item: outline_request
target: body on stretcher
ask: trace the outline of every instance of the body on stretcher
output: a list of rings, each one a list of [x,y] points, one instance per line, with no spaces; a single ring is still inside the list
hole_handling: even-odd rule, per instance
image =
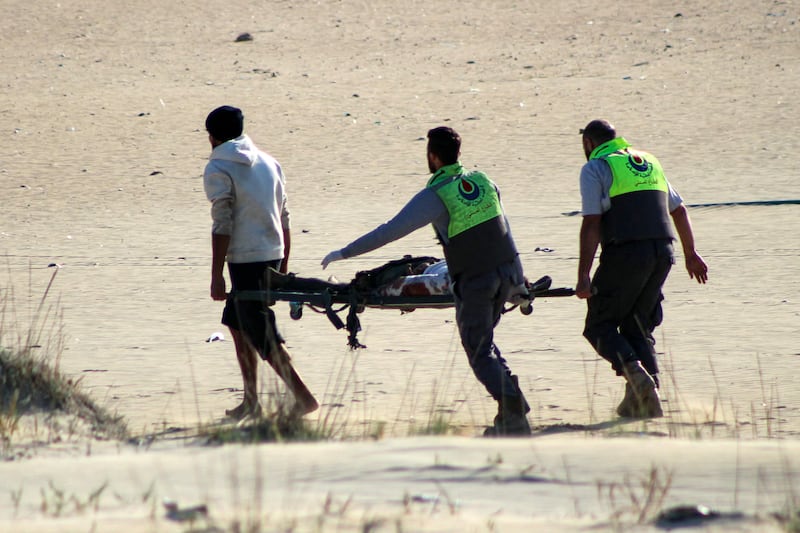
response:
[[[445,261],[431,257],[408,257],[390,262],[373,270],[358,272],[350,283],[337,283],[314,278],[299,277],[294,274],[282,274],[272,269],[268,272],[267,291],[236,291],[235,297],[245,300],[262,300],[271,305],[278,301],[289,301],[291,319],[300,320],[304,306],[326,315],[337,329],[347,328],[349,335],[349,343],[352,348],[364,347],[357,341],[356,334],[361,329],[357,314],[361,313],[367,308],[394,309],[407,313],[419,308],[439,309],[453,307],[455,303],[450,288],[451,282]],[[573,288],[551,288],[552,279],[548,276],[544,276],[535,282],[519,287],[509,302],[511,306],[503,311],[507,312],[517,307],[526,315],[531,313],[534,299],[539,297],[574,296]],[[337,314],[349,308],[345,324]]]

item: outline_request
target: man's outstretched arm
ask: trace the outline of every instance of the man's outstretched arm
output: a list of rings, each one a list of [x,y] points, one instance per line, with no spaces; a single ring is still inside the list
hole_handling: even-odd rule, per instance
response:
[[[331,252],[322,260],[323,270],[332,262],[357,256],[376,249],[401,238],[426,225],[431,223],[447,210],[434,191],[425,188],[414,196],[392,219],[360,237],[345,247]]]

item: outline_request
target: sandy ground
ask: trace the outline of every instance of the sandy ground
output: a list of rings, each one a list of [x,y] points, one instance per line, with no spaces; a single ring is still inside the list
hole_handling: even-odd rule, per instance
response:
[[[1,1],[0,133],[5,141],[0,157],[3,343],[26,329],[59,263],[47,300],[53,310],[42,338],[43,353],[64,334],[59,366],[107,409],[118,412],[149,446],[97,442],[30,426],[14,435],[13,460],[0,465],[0,530],[169,530],[187,528],[164,520],[159,498],[207,504],[221,529],[246,520],[274,530],[360,530],[368,526],[416,531],[562,530],[633,528],[639,514],[625,490],[655,476],[672,480],[662,506],[701,503],[749,517],[713,528],[760,531],[776,525],[757,522],[800,494],[797,476],[800,395],[795,376],[800,360],[800,205],[750,203],[800,199],[796,152],[800,46],[797,3],[788,1],[607,4],[515,2],[239,2],[221,7],[207,2]],[[304,276],[349,280],[355,272],[407,254],[442,255],[428,229],[377,251],[321,270],[320,258],[392,216],[426,181],[423,135],[432,127],[446,123],[463,134],[463,164],[483,170],[499,184],[528,278],[549,274],[557,286],[573,286],[577,264],[578,172],[584,160],[577,130],[594,117],[609,118],[629,141],[656,154],[690,207],[699,249],[710,265],[710,284],[699,287],[683,270],[681,256],[665,288],[665,321],[657,336],[663,364],[665,419],[645,423],[620,421],[612,414],[623,386],[580,336],[585,305],[574,297],[538,300],[532,316],[506,315],[496,338],[529,397],[537,438],[521,441],[476,439],[495,408],[466,366],[449,310],[419,310],[411,314],[371,309],[361,315],[363,351],[349,352],[345,334],[312,312],[292,322],[285,301],[275,307],[298,369],[324,405],[309,421],[333,433],[333,441],[311,444],[193,447],[195,427],[216,423],[240,399],[240,380],[231,342],[204,342],[220,325],[221,306],[209,299],[210,219],[200,177],[209,149],[202,122],[209,110],[223,103],[243,107],[249,136],[281,161],[287,176],[293,219],[292,271]],[[415,437],[442,416],[458,436]],[[264,402],[273,402],[281,387],[265,372]],[[102,487],[98,505],[79,505]],[[54,511],[57,494],[72,502]],[[253,41],[234,42],[245,31]]]

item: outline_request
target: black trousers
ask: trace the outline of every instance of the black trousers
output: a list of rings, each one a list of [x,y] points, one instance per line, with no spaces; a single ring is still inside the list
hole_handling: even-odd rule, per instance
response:
[[[617,375],[623,375],[623,364],[638,360],[652,376],[658,373],[653,332],[662,320],[662,288],[674,262],[673,242],[669,239],[637,241],[603,246],[598,267],[592,280],[594,294],[587,301],[587,311],[583,335],[601,356],[610,362]]]
[[[264,302],[237,298],[236,291],[253,290],[267,290],[267,269],[271,267],[276,269],[280,266],[281,260],[276,261],[247,263],[228,263],[228,269],[231,282],[231,288],[222,317],[222,323],[233,329],[241,331],[249,342],[257,349],[262,359],[266,359],[270,352],[274,342],[280,343],[285,341],[277,328],[274,312]]]

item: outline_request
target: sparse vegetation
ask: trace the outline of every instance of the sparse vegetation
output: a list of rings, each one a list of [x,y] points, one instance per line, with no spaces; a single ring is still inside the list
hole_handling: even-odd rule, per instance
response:
[[[13,450],[13,441],[25,417],[42,418],[50,429],[60,433],[64,425],[71,436],[83,424],[87,424],[92,437],[121,439],[125,437],[127,429],[122,418],[97,405],[89,396],[81,391],[80,382],[63,374],[58,367],[64,340],[60,325],[54,325],[50,322],[59,320],[53,306],[47,305],[47,298],[58,270],[55,269],[24,334],[17,335],[15,347],[0,347],[0,449],[5,453]],[[0,340],[8,341],[6,318],[14,300],[7,297],[3,302],[0,324]],[[59,420],[60,415],[67,418]]]
[[[441,414],[434,413],[428,421],[422,426],[418,428],[415,428],[417,434],[421,435],[442,436],[453,434],[455,430],[449,417]]]
[[[51,433],[90,434],[91,438],[123,438],[128,435],[123,421],[95,404],[89,396],[81,391],[80,382],[65,375],[58,369],[62,344],[60,327],[49,324],[59,316],[45,303],[55,272],[33,316],[30,329],[17,338],[16,347],[0,349],[0,448],[5,453],[14,449],[14,442],[26,417],[40,417]],[[385,436],[388,421],[367,420],[368,406],[359,401],[355,407],[364,411],[363,423],[353,430],[348,398],[357,387],[356,372],[358,354],[354,352],[344,357],[338,371],[332,375],[318,416],[314,419],[291,416],[291,396],[279,393],[270,394],[265,411],[274,414],[237,423],[202,423],[193,434],[201,443],[213,445],[332,440],[337,439],[379,439]],[[716,431],[727,428],[737,438],[739,429],[724,422],[723,402],[715,398],[712,411],[698,416],[683,403],[668,357],[664,368],[672,380],[665,386],[670,408],[668,419],[658,421],[600,422],[585,426],[561,423],[537,428],[540,435],[563,431],[574,431],[616,437],[632,430],[639,434],[653,433],[649,429],[665,425],[669,432],[660,434],[672,438],[717,436]],[[620,480],[597,483],[598,498],[609,508],[611,527],[622,530],[633,524],[644,524],[661,516],[662,508],[672,486],[672,473],[654,466],[640,477],[626,475]],[[438,493],[432,499],[406,494],[403,499],[403,518],[378,515],[351,516],[351,498],[336,506],[330,496],[319,515],[312,517],[319,531],[356,521],[361,531],[383,530],[391,524],[402,530],[404,517],[413,517],[413,505],[425,504],[432,514],[443,509],[453,515],[458,514],[458,503],[437,480]],[[414,421],[421,409],[410,390],[406,390],[397,418],[412,421],[398,432],[407,435],[458,435],[463,428],[457,425],[458,403],[452,408],[448,385],[451,381],[437,382],[423,408],[424,416]],[[39,513],[54,518],[99,511],[102,496],[109,493],[107,481],[84,495],[70,492],[49,481],[40,491]],[[231,531],[258,531],[270,520],[261,508],[263,479],[258,478],[246,516],[230,517],[228,524]],[[767,437],[775,437],[776,427],[771,421],[778,395],[764,380],[758,362],[764,403],[751,411],[753,436],[758,438],[757,415],[765,414]],[[800,513],[793,498],[781,511],[770,516],[788,533],[800,533]],[[587,397],[591,421],[608,420],[608,416],[596,413],[595,391],[598,383],[596,364],[593,377],[586,371]],[[142,505],[149,506],[151,519],[155,521],[158,511],[153,483],[142,498]],[[10,493],[15,517],[20,507],[25,486]],[[488,458],[488,468],[499,468],[504,459],[499,455]],[[297,517],[287,522],[287,529],[297,528],[304,519]],[[528,479],[532,465],[520,472],[520,479]],[[575,496],[575,515],[582,515],[577,495]],[[275,376],[270,388],[277,390],[280,386]],[[491,519],[486,528],[492,530],[496,527]],[[572,484],[567,470],[567,484]]]
[[[612,511],[611,518],[612,522],[618,529],[626,522],[631,520],[638,525],[654,518],[660,510],[672,484],[672,472],[653,466],[645,477],[634,479],[626,475],[621,482],[603,483],[598,483],[598,495],[601,500],[607,500],[609,507]]]
[[[25,415],[46,414],[54,411],[72,415],[90,423],[95,432],[111,438],[122,438],[125,434],[125,426],[121,418],[96,405],[94,401],[80,390],[80,382],[67,377],[47,363],[45,359],[31,355],[29,351],[19,351],[15,353],[5,350],[0,350],[0,437],[8,444],[18,426],[20,418]]]
[[[199,437],[209,444],[248,443],[253,444],[262,442],[279,441],[312,441],[323,440],[328,437],[318,428],[312,427],[312,423],[286,414],[279,414],[273,417],[265,417],[249,420],[245,420],[235,424],[222,424],[202,425],[198,432]]]
[[[90,492],[86,497],[82,497],[75,494],[68,494],[64,490],[56,487],[51,480],[48,485],[48,490],[41,489],[41,502],[40,507],[42,514],[47,516],[58,517],[68,513],[74,513],[81,514],[91,509],[96,512],[100,505],[100,498],[108,486],[107,481],[96,489]]]

